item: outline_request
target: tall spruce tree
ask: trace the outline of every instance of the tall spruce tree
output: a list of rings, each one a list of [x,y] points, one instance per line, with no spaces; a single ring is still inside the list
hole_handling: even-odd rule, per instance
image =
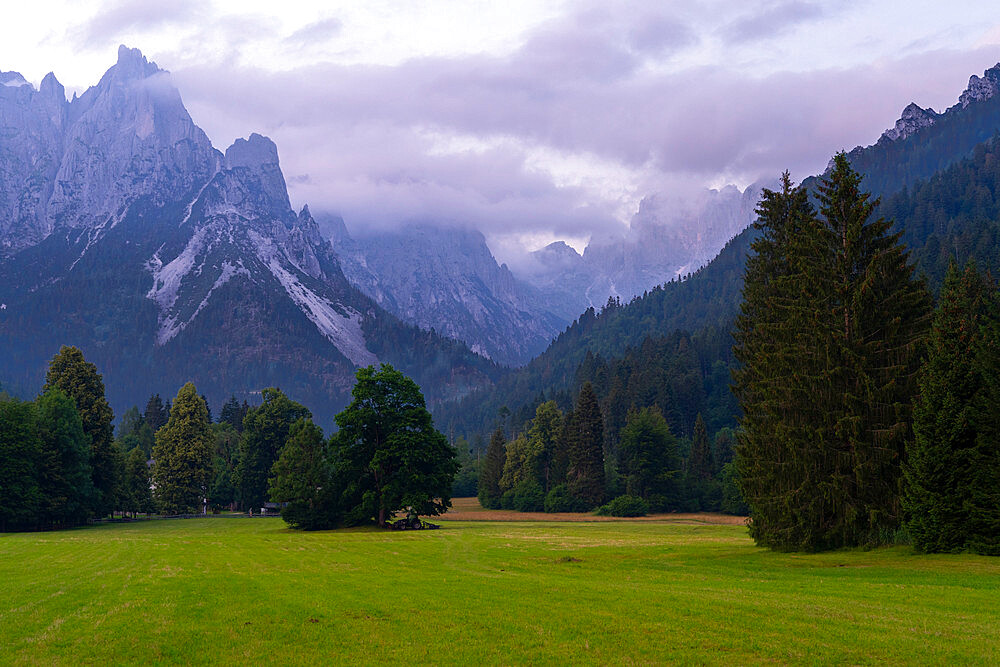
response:
[[[194,384],[189,382],[180,389],[173,404],[167,424],[157,431],[153,454],[154,462],[152,473],[155,490],[155,499],[162,512],[170,514],[199,512],[206,497],[211,476],[214,440],[209,427],[207,407],[197,392]]]
[[[964,550],[968,544],[969,501],[973,493],[978,433],[984,422],[977,413],[985,387],[981,353],[988,320],[996,317],[994,289],[971,263],[961,273],[953,262],[947,272],[928,342],[928,355],[919,375],[920,392],[914,410],[914,439],[909,448],[905,468],[904,506],[907,529],[916,547],[925,552],[951,552]]]
[[[988,322],[985,326],[982,344],[976,356],[976,362],[980,369],[984,387],[974,401],[974,415],[977,421],[977,435],[974,446],[969,453],[967,468],[971,473],[966,483],[967,494],[965,505],[967,515],[966,542],[970,550],[983,555],[1000,556],[1000,458],[1000,420],[997,416],[997,407],[1000,403],[1000,307],[996,290],[991,288]]]
[[[907,442],[912,438],[912,409],[917,390],[916,379],[932,314],[930,296],[922,281],[914,279],[908,253],[899,242],[900,232],[891,233],[892,221],[871,218],[879,202],[860,189],[862,176],[852,169],[845,154],[841,153],[834,157],[834,169],[819,187],[820,210],[834,270],[831,291],[825,295],[832,307],[834,359],[830,367],[831,390],[817,396],[822,401],[829,400],[825,413],[830,427],[828,451],[837,457],[834,473],[847,486],[847,502],[837,510],[837,520],[827,536],[833,546],[885,543],[902,523],[901,476]],[[812,278],[815,283],[825,276],[828,262],[817,262]]]
[[[782,175],[780,191],[764,190],[756,212],[758,217],[753,227],[759,232],[745,266],[743,298],[734,333],[734,354],[740,365],[733,371],[733,389],[743,414],[734,455],[740,491],[751,507],[750,535],[759,543],[777,548],[801,548],[809,544],[809,526],[821,522],[815,511],[807,516],[809,499],[818,495],[814,487],[823,470],[811,475],[807,443],[812,410],[806,378],[817,376],[816,372],[796,374],[805,362],[817,360],[804,354],[802,342],[809,344],[807,326],[811,295],[798,287],[809,288],[803,275],[803,260],[816,252],[808,247],[817,235],[815,212],[804,189],[793,187],[787,171]],[[793,378],[803,386],[792,387]]]
[[[157,393],[151,396],[148,401],[143,416],[145,421],[155,435],[156,431],[164,425],[165,425],[169,416],[169,410],[165,405],[160,395]]]
[[[506,442],[502,426],[498,426],[492,435],[486,451],[485,458],[480,475],[478,487],[478,498],[480,503],[484,508],[491,509],[499,508],[502,491],[500,485],[506,459]]]
[[[747,262],[742,310],[737,322],[735,354],[742,365],[734,374],[734,388],[744,413],[737,457],[738,481],[751,510],[751,534],[758,543],[781,549],[813,550],[885,542],[901,524],[900,473],[911,425],[915,380],[929,318],[930,298],[922,283],[913,279],[908,257],[886,219],[871,219],[877,203],[859,189],[861,179],[842,152],[835,157],[833,169],[819,187],[820,217],[816,217],[803,190],[792,186],[786,172],[779,192],[766,191],[758,209],[760,235]]]
[[[688,460],[687,471],[690,478],[696,482],[705,482],[712,478],[714,470],[714,461],[711,447],[707,432],[707,428],[701,413],[698,412],[693,431],[692,447]]]
[[[113,436],[113,412],[105,397],[105,389],[101,375],[97,373],[96,365],[86,361],[79,348],[63,346],[50,362],[43,391],[58,388],[74,400],[82,422],[84,431],[90,439],[90,460],[93,484],[96,494],[94,510],[97,516],[104,516],[114,509],[117,470]]]
[[[572,438],[569,453],[568,487],[571,494],[591,507],[595,507],[605,500],[606,486],[604,462],[604,428],[602,415],[596,394],[591,383],[587,381],[581,389],[574,413]]]

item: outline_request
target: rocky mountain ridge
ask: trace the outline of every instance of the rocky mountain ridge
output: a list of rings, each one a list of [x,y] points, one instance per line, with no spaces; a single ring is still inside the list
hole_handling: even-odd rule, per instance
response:
[[[496,367],[457,343],[400,322],[347,282],[331,245],[322,236],[307,207],[295,214],[290,205],[275,144],[257,133],[219,153],[190,118],[168,76],[136,50],[121,47],[117,62],[96,85],[68,102],[54,75],[47,76],[37,91],[19,75],[3,74],[0,92],[0,208],[0,334],[10,345],[0,359],[0,375],[26,387],[38,382],[47,360],[63,344],[76,344],[102,368],[115,407],[142,400],[155,390],[165,394],[191,379],[214,401],[277,384],[327,416],[346,401],[355,367],[387,360],[425,383],[432,402],[492,380]]]
[[[441,227],[428,224],[410,224],[399,229],[353,238],[340,218],[330,218],[324,224],[347,279],[379,304],[405,321],[465,342],[473,350],[504,365],[522,365],[542,351],[578,312],[562,318],[545,308],[545,296],[539,291],[517,279],[505,264],[498,265],[480,231],[459,227]]]

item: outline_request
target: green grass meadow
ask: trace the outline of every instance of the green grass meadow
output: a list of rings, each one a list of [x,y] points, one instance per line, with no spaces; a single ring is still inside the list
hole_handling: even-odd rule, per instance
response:
[[[646,522],[441,522],[442,530],[405,533],[361,529],[299,534],[277,519],[194,519],[105,525],[62,532],[0,535],[0,662],[6,664],[217,663],[221,664],[528,663],[578,664],[639,663],[1000,663],[1000,559],[963,555],[919,556],[907,547],[810,555],[774,553],[755,547],[743,527]]]

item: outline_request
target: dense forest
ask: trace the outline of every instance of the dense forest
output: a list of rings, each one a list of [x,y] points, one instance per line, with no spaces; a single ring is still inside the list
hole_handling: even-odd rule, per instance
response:
[[[601,311],[587,310],[534,361],[498,380],[494,387],[476,391],[460,401],[436,407],[435,416],[446,431],[473,439],[491,432],[501,411],[510,411],[517,429],[531,418],[537,405],[551,397],[565,410],[586,379],[594,381],[605,409],[620,416],[636,405],[636,395],[617,391],[609,397],[611,387],[634,383],[636,351],[646,349],[642,364],[683,375],[683,360],[651,359],[652,349],[668,355],[666,339],[677,334],[687,338],[699,361],[700,389],[689,375],[688,384],[698,408],[660,406],[678,436],[689,436],[698,411],[704,414],[710,433],[733,426],[739,413],[728,387],[728,373],[733,364],[731,331],[738,313],[745,263],[759,232],[752,226],[730,241],[714,260],[689,276],[661,285],[625,304],[612,299]],[[873,214],[890,220],[934,293],[941,287],[949,262],[974,259],[983,270],[1000,271],[998,227],[1000,220],[998,146],[992,137],[1000,130],[1000,99],[994,97],[939,116],[937,122],[900,141],[883,140],[871,146],[850,151],[846,158],[862,176],[863,187],[881,200]],[[801,184],[815,202],[818,177],[809,177]],[[610,429],[607,437],[614,441],[616,430]],[[595,374],[595,363],[605,370]]]

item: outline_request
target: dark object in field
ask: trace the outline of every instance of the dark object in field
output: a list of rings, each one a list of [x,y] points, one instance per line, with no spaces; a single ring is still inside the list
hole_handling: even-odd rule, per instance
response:
[[[582,562],[582,560],[571,556],[564,556],[560,558],[555,562],[562,563],[573,563]]]
[[[412,516],[404,519],[400,519],[388,524],[388,527],[393,530],[425,530],[440,529],[439,525],[430,523],[422,520],[418,517]]]

